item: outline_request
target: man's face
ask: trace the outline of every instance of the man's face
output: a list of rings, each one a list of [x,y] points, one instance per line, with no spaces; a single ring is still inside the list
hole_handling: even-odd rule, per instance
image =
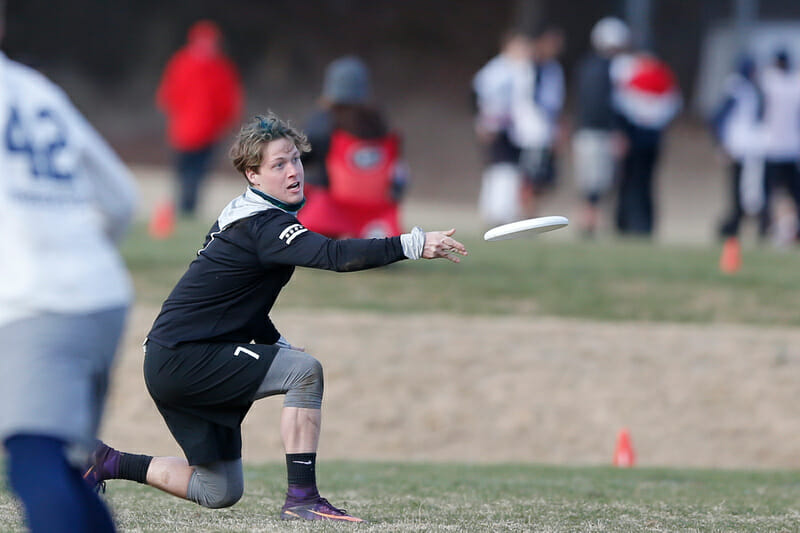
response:
[[[563,47],[563,35],[560,31],[551,30],[540,36],[535,45],[535,56],[538,61],[549,61],[554,59],[560,55]]]
[[[504,51],[504,54],[510,59],[517,61],[528,61],[530,58],[532,50],[532,43],[529,37],[522,34],[516,34],[507,41]]]
[[[303,200],[304,170],[300,158],[300,152],[292,141],[286,138],[280,138],[267,143],[262,149],[263,160],[261,165],[257,170],[247,170],[247,178],[255,188],[280,201],[289,204],[294,204]]]

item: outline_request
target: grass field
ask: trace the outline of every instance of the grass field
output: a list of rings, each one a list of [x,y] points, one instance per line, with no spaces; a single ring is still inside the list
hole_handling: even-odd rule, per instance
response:
[[[297,531],[449,531],[472,532],[495,531],[587,532],[616,531],[735,531],[740,532],[797,531],[800,520],[800,473],[565,467],[526,465],[390,464],[336,462],[319,465],[321,489],[336,504],[343,505],[354,514],[370,520],[366,525],[286,523],[276,519],[285,488],[282,465],[247,466],[245,496],[234,508],[210,510],[166,496],[150,488],[128,482],[110,481],[106,495],[121,531],[154,532],[224,531],[228,532]],[[20,531],[19,515],[6,493],[0,493],[0,531]]]
[[[634,241],[573,242],[547,238],[490,243],[462,236],[471,253],[459,266],[440,261],[403,262],[384,269],[348,275],[298,270],[278,307],[380,311],[384,313],[450,313],[454,315],[499,315],[552,316],[598,320],[638,320],[712,324],[721,323],[800,326],[795,302],[800,301],[797,254],[754,248],[745,250],[742,270],[733,277],[718,272],[719,247],[656,246]],[[341,462],[323,461],[318,468],[321,491],[334,503],[371,522],[356,529],[367,531],[733,531],[800,531],[800,471],[740,471],[702,470],[489,464]],[[209,511],[132,483],[109,481],[107,496],[121,531],[334,531],[352,529],[348,525],[282,523],[276,518],[286,486],[283,464],[246,464],[246,496],[233,508]],[[139,226],[124,245],[124,253],[134,276],[139,301],[160,304],[201,243],[206,225],[182,223],[174,239],[153,242]],[[0,489],[0,532],[21,530],[21,518],[7,491]]]
[[[541,315],[608,320],[641,320],[704,323],[722,322],[773,325],[800,325],[800,313],[796,313],[796,302],[800,300],[800,283],[796,283],[800,256],[765,248],[744,250],[742,270],[734,275],[721,274],[718,267],[719,247],[658,246],[636,241],[565,242],[544,238],[487,243],[474,237],[461,237],[471,254],[456,266],[444,261],[401,262],[386,268],[346,275],[298,269],[287,290],[292,296],[278,301],[278,306],[390,312],[445,312],[459,314],[492,314]],[[183,224],[173,239],[153,242],[141,227],[136,229],[123,249],[136,281],[138,298],[148,302],[160,303],[200,247],[207,227],[197,224]]]

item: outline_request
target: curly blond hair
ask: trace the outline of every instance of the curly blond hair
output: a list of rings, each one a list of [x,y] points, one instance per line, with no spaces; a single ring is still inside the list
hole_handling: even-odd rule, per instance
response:
[[[230,150],[229,155],[235,168],[247,179],[246,170],[257,170],[263,162],[263,147],[273,140],[285,138],[291,141],[302,154],[310,151],[311,146],[307,139],[306,135],[290,126],[288,122],[282,120],[271,111],[264,115],[256,115],[240,129]]]

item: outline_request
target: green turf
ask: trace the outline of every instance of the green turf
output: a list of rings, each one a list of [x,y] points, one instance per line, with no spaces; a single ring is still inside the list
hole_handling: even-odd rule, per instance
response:
[[[800,284],[797,280],[800,258],[796,251],[781,252],[766,248],[745,249],[742,270],[734,275],[721,274],[717,265],[721,247],[655,246],[646,242],[605,240],[598,242],[560,242],[546,237],[489,243],[473,237],[463,239],[471,254],[458,266],[442,260],[405,262],[370,271],[342,274],[299,268],[279,301],[277,306],[394,312],[446,312],[462,314],[501,314],[558,316],[604,320],[645,320],[705,323],[726,322],[772,325],[800,325],[800,313],[796,313],[796,302],[800,300]],[[183,223],[174,237],[165,241],[152,241],[140,226],[124,244],[124,254],[134,275],[139,300],[160,304],[202,244],[206,225]]]
[[[277,306],[396,312],[435,312],[542,315],[609,320],[654,320],[799,325],[796,303],[800,298],[797,252],[781,253],[766,249],[745,249],[743,270],[732,277],[718,272],[719,247],[656,246],[633,241],[561,242],[546,238],[490,243],[466,237],[471,254],[458,266],[442,261],[407,262],[368,272],[339,274],[299,269]],[[401,531],[800,531],[800,472],[763,472],[510,465],[407,464],[324,462],[318,468],[321,490],[334,502],[372,521],[358,530]],[[283,465],[246,466],[246,496],[232,509],[207,510],[132,483],[110,481],[107,496],[121,531],[327,531],[352,529],[345,525],[280,523],[276,518],[286,480]],[[134,275],[139,300],[158,305],[195,255],[207,228],[202,224],[180,223],[175,237],[165,241],[149,240],[143,227],[138,227],[124,244],[124,254]],[[0,487],[0,532],[22,530],[20,516],[7,491]]]
[[[370,525],[357,527],[357,531],[546,531],[735,531],[740,532],[797,531],[800,524],[800,473],[656,469],[616,469],[609,467],[568,467],[525,465],[408,464],[331,462],[318,465],[321,490],[333,502],[370,521]],[[245,470],[246,487],[244,499],[230,509],[208,510],[132,482],[110,481],[106,495],[121,531],[161,532],[232,531],[335,531],[353,529],[349,525],[281,523],[276,517],[281,504],[285,478],[283,465],[247,466]],[[7,492],[0,491],[0,532],[20,530],[20,519]]]

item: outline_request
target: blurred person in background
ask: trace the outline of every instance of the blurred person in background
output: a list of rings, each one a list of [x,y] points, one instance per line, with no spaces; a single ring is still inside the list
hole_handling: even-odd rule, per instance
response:
[[[765,98],[758,81],[756,62],[751,56],[743,56],[738,62],[736,70],[726,80],[721,101],[711,117],[711,131],[729,161],[730,173],[729,187],[730,193],[730,203],[728,211],[719,228],[719,235],[723,238],[738,237],[742,219],[747,215],[758,216],[758,235],[765,238],[768,229],[769,219],[766,203],[766,183],[764,177],[764,149],[762,124],[765,110]]]
[[[485,223],[491,226],[516,220],[524,214],[532,216],[537,212],[541,196],[556,184],[555,152],[560,116],[564,101],[564,79],[562,67],[557,59],[563,47],[563,32],[558,28],[543,24],[531,34],[518,29],[511,29],[503,36],[500,53],[479,70],[473,80],[476,114],[475,126],[477,138],[485,150],[486,165],[483,174],[478,207]]]
[[[520,91],[512,108],[512,135],[520,147],[519,165],[523,180],[522,195],[522,208],[524,215],[529,217],[537,214],[542,196],[556,185],[556,152],[560,126],[559,122],[565,98],[565,87],[563,70],[558,60],[564,45],[564,35],[562,29],[544,24],[534,32],[531,44],[532,72],[518,88]]]
[[[345,56],[332,61],[326,68],[319,109],[308,119],[305,129],[312,149],[304,155],[303,162],[309,169],[309,181],[306,206],[299,215],[299,221],[311,230],[332,238],[355,237],[382,237],[398,235],[402,232],[399,211],[409,179],[408,167],[403,159],[400,135],[390,129],[386,118],[371,101],[371,87],[369,69],[359,57]]]
[[[149,456],[120,452],[99,442],[85,479],[96,486],[108,479],[125,479],[144,483],[211,509],[231,506],[241,498],[244,489],[241,424],[253,402],[272,395],[285,395],[279,428],[286,455],[288,490],[280,515],[283,520],[323,520],[363,522],[319,496],[316,479],[316,458],[322,418],[323,374],[320,362],[282,337],[269,316],[276,299],[298,266],[342,272],[358,271],[387,265],[405,259],[444,258],[457,263],[467,249],[452,237],[455,230],[426,232],[417,227],[407,234],[379,239],[351,239],[333,240],[307,229],[295,217],[304,203],[304,170],[300,155],[310,148],[305,136],[274,115],[256,117],[243,126],[231,151],[231,159],[248,184],[245,193],[229,202],[205,237],[205,244],[164,303],[146,339],[144,367],[146,386],[186,458]]]
[[[516,27],[505,32],[501,39],[500,52],[478,71],[472,81],[472,91],[476,111],[475,130],[478,141],[484,151],[485,162],[482,176],[479,200],[479,212],[486,225],[491,226],[510,222],[519,219],[522,211],[521,199],[522,177],[519,166],[521,147],[514,134],[514,101],[520,99],[525,89],[532,90],[533,70],[531,36],[526,32]]]
[[[5,141],[0,152],[0,220],[6,248],[0,256],[0,330],[0,439],[8,455],[6,471],[10,488],[22,504],[26,523],[32,532],[114,532],[113,520],[100,498],[82,481],[80,469],[93,448],[106,399],[110,373],[132,295],[132,287],[124,263],[115,249],[133,218],[137,194],[133,176],[103,139],[82,116],[62,90],[39,73],[0,54],[0,115]]]
[[[637,52],[617,56],[612,63],[612,80],[615,86],[614,95],[615,106],[620,115],[627,146],[623,159],[617,197],[616,226],[620,234],[647,237],[651,237],[655,227],[656,218],[655,173],[664,131],[681,109],[682,101],[674,74],[667,64],[650,53]]]
[[[157,106],[165,113],[167,120],[167,139],[176,156],[177,206],[181,215],[194,216],[197,206],[200,188],[212,165],[214,150],[222,137],[229,133],[239,119],[242,107],[243,91],[236,67],[223,53],[221,47],[222,35],[217,25],[212,21],[202,20],[189,27],[186,45],[176,52],[169,61],[164,71],[156,95]]]
[[[583,207],[580,222],[581,230],[588,238],[595,234],[599,221],[599,204],[614,184],[620,159],[625,151],[625,140],[621,119],[614,105],[614,89],[611,76],[611,67],[613,59],[628,48],[630,41],[630,30],[624,22],[614,17],[605,17],[597,22],[592,30],[590,38],[592,49],[580,62],[577,68],[575,89],[576,93],[575,133],[572,142],[575,179],[583,200]]]
[[[770,225],[774,226],[779,220],[772,220],[775,195],[778,190],[785,190],[794,202],[795,217],[786,219],[794,229],[788,236],[789,243],[797,240],[800,226],[800,147],[800,75],[792,66],[791,59],[787,50],[781,49],[776,52],[770,65],[764,69],[760,78],[760,85],[764,93],[765,107],[763,120],[766,194],[766,209],[770,217]],[[771,230],[778,230],[775,225]]]

